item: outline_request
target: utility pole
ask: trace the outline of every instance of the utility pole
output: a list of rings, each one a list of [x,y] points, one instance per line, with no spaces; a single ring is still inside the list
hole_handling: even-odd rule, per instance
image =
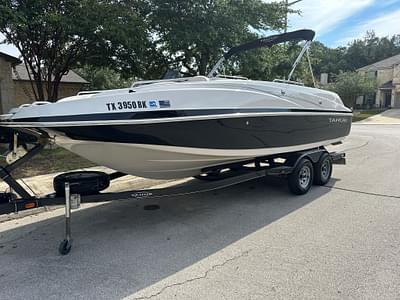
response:
[[[289,7],[299,2],[300,2],[304,0],[298,0],[290,2],[288,1],[290,0],[285,0],[285,10],[286,8],[285,17],[285,25],[284,32],[286,33],[288,29],[288,21]]]

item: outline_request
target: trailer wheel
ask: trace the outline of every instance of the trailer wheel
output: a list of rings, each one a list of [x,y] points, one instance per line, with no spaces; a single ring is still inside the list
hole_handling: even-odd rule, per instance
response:
[[[324,185],[328,183],[331,177],[332,173],[332,160],[329,154],[327,153],[323,153],[320,158],[318,162],[314,165],[314,175],[315,173],[314,180],[314,184],[319,185]]]
[[[290,191],[294,194],[298,195],[302,195],[308,192],[312,185],[313,181],[313,174],[314,172],[313,165],[310,160],[306,158],[302,158],[288,178],[288,184]]]

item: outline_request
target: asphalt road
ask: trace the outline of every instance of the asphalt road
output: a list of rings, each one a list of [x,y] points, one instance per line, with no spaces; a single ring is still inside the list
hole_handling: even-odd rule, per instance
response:
[[[57,247],[62,237],[64,221],[59,210],[0,224],[0,299],[172,299],[344,299],[400,299],[400,125],[354,125],[351,135],[340,148],[346,150],[349,163],[345,166],[336,166],[329,187],[315,187],[305,196],[291,196],[284,181],[260,179],[206,194],[172,198],[159,201],[161,209],[154,211],[142,210],[146,201],[131,202],[121,201],[97,206],[73,212],[74,245],[70,255],[63,257],[58,254]]]

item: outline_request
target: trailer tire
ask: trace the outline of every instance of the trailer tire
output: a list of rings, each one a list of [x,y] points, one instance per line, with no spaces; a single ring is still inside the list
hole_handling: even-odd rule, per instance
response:
[[[61,174],[55,177],[53,181],[53,186],[55,191],[57,195],[62,196],[65,194],[65,184],[67,181],[70,185],[70,190],[71,194],[75,194],[88,195],[96,194],[110,186],[110,179],[109,175],[103,172],[95,171],[77,171],[75,172],[70,172]]]
[[[311,187],[313,183],[314,170],[312,162],[306,158],[302,158],[297,164],[292,173],[288,177],[288,186],[290,191],[294,194],[298,195],[302,195],[307,193]]]
[[[332,168],[333,164],[332,163],[332,159],[329,154],[325,152],[321,156],[318,162],[314,164],[314,184],[322,186],[327,184],[329,181],[331,177],[332,173]]]

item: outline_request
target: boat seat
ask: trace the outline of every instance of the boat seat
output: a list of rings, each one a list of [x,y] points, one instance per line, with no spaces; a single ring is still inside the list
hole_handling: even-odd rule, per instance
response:
[[[175,82],[179,83],[180,82],[205,81],[209,81],[209,78],[205,76],[196,76],[192,77],[186,77],[170,79],[151,80],[143,81],[139,81],[132,84],[131,87],[132,88],[144,85],[147,85],[157,83],[171,83]]]
[[[183,79],[189,79],[186,81],[209,81],[209,78],[205,76],[199,75],[200,76],[188,77]]]

